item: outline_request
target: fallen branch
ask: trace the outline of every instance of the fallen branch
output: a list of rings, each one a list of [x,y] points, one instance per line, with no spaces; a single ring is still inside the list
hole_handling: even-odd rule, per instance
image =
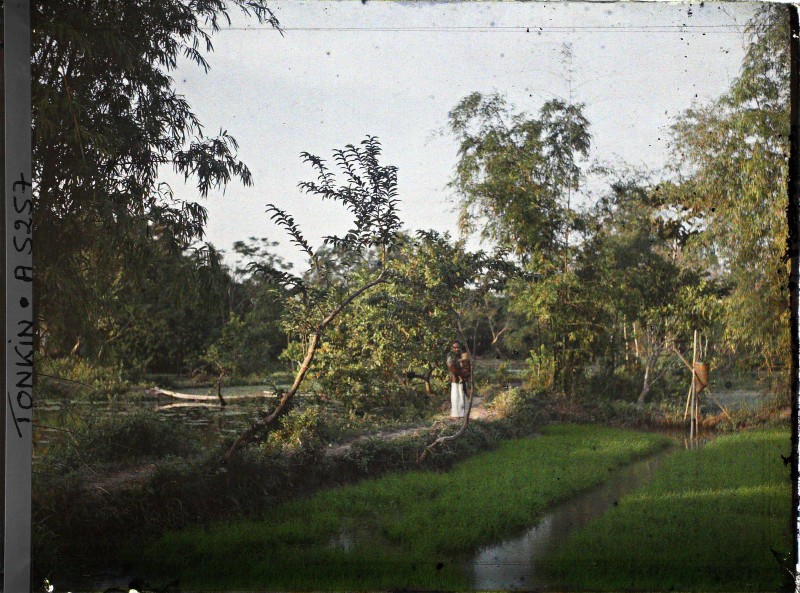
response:
[[[455,439],[462,435],[468,427],[474,394],[473,383],[471,380],[469,386],[469,398],[466,412],[463,423],[457,432],[452,435],[439,437],[432,443],[425,448],[420,454],[417,459],[417,463],[418,465],[422,464],[434,448],[444,443]]]
[[[203,407],[204,408],[217,408],[219,407],[217,403],[205,402],[185,402],[181,403],[176,403],[166,404],[158,407],[153,410],[157,412],[174,409],[191,408]]]
[[[218,395],[206,395],[179,393],[156,387],[146,390],[146,394],[152,396],[166,396],[178,399],[192,400],[197,401],[219,401]],[[266,391],[261,393],[230,396],[226,396],[226,400],[237,400],[269,397]]]

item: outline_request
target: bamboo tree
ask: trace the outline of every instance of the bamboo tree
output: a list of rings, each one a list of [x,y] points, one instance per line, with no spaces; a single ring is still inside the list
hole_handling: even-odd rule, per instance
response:
[[[788,7],[764,4],[746,28],[749,42],[741,70],[728,91],[718,99],[706,105],[696,105],[682,114],[673,128],[675,184],[662,184],[662,193],[702,225],[703,231],[691,240],[690,247],[705,268],[730,281],[731,289],[724,300],[724,343],[731,348],[761,357],[760,367],[771,374],[777,368],[789,368],[790,339],[789,334],[790,302],[788,287],[789,263],[784,259],[787,231],[787,156],[789,149],[790,42]]]

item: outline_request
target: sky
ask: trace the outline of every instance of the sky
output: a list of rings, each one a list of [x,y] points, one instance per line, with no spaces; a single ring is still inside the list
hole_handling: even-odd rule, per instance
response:
[[[264,212],[270,202],[292,214],[312,246],[319,246],[324,235],[346,232],[349,220],[342,206],[302,194],[296,184],[316,176],[299,155],[304,151],[329,159],[333,149],[361,142],[367,135],[378,136],[384,150],[382,165],[397,165],[402,217],[406,228],[457,232],[457,197],[448,186],[457,160],[457,141],[446,130],[448,113],[466,94],[500,92],[519,110],[535,114],[544,102],[556,97],[584,103],[593,138],[592,160],[658,171],[668,162],[669,128],[679,114],[694,103],[706,103],[725,92],[739,71],[746,41],[742,31],[756,3],[407,2],[280,0],[269,3],[284,28],[284,34],[234,13],[233,23],[213,36],[214,51],[208,57],[210,72],[184,61],[173,74],[178,93],[184,94],[210,136],[226,129],[239,143],[238,155],[250,168],[255,183],[246,189],[239,182],[199,200],[196,189],[168,171],[162,175],[181,199],[198,200],[210,211],[205,239],[229,253],[234,242],[254,235],[281,242],[274,251],[301,271],[307,267],[300,252]],[[570,44],[573,58],[565,60],[563,45]]]

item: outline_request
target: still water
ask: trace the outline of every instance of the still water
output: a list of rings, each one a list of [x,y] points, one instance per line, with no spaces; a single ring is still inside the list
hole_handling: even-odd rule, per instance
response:
[[[278,398],[264,393],[271,392],[272,386],[264,385],[232,387],[223,390],[223,397],[254,396],[243,399],[230,399],[223,408],[215,396],[212,400],[200,401],[177,399],[166,396],[138,396],[134,398],[121,397],[105,401],[74,401],[67,399],[39,400],[35,402],[33,417],[36,447],[40,451],[46,450],[50,443],[65,438],[66,430],[83,431],[96,422],[122,418],[127,415],[143,412],[155,412],[157,418],[165,422],[176,422],[189,429],[193,429],[199,444],[208,445],[226,436],[235,436],[255,418],[258,410],[274,405]],[[214,388],[185,388],[180,392],[195,395],[215,395]]]
[[[473,588],[479,590],[550,590],[554,587],[541,573],[537,562],[547,550],[561,544],[572,534],[616,504],[623,497],[651,479],[665,453],[664,452],[618,470],[602,485],[556,507],[537,524],[522,534],[498,544],[481,549],[470,561],[468,566],[472,573]]]

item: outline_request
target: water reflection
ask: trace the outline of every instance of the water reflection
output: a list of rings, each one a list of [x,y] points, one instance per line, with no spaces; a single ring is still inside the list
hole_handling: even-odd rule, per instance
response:
[[[224,390],[223,394],[236,397],[251,396],[244,399],[234,399],[222,408],[214,395],[214,401],[190,401],[151,396],[128,399],[122,398],[105,401],[40,400],[36,402],[34,411],[35,441],[40,452],[45,451],[48,445],[65,437],[71,430],[80,431],[102,419],[120,418],[138,412],[156,412],[156,417],[166,422],[174,422],[197,430],[198,444],[209,445],[223,436],[234,436],[240,433],[260,410],[274,403],[276,399],[264,393],[271,388],[268,384],[243,387],[234,387]],[[203,395],[209,392],[208,388],[184,389],[182,392]]]
[[[617,504],[619,499],[650,480],[662,457],[662,453],[656,456],[635,463],[615,472],[611,478],[599,487],[558,506],[544,517],[539,523],[520,536],[481,550],[469,563],[473,576],[473,588],[480,590],[546,590],[550,585],[537,568],[537,560],[542,557],[545,550],[563,543],[567,537],[584,526],[592,519],[601,515],[610,507]]]

